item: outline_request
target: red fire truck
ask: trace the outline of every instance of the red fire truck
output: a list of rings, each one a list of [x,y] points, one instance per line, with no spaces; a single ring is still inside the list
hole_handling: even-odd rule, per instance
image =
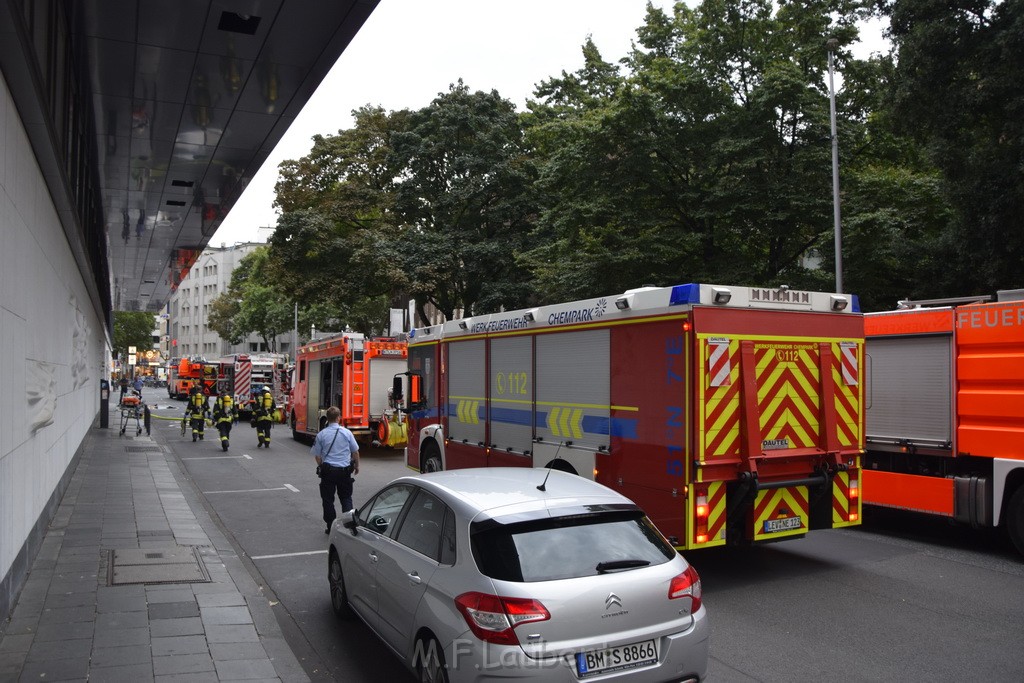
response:
[[[342,410],[342,425],[350,429],[361,442],[368,443],[375,440],[385,445],[399,447],[404,445],[404,424],[392,407],[390,394],[395,376],[406,372],[407,342],[392,338],[368,338],[358,333],[346,333],[313,341],[299,349],[296,358],[289,417],[295,439],[314,435],[326,425],[325,411],[333,404]]]
[[[901,310],[865,315],[869,405],[866,418],[867,450],[864,474],[865,503],[943,516],[976,527],[1004,526],[1017,549],[1024,554],[1024,299],[1024,291],[998,292],[996,302],[988,296],[904,302]]]
[[[257,387],[265,386],[269,387],[277,405],[283,409],[288,391],[288,380],[285,370],[286,356],[282,354],[265,353],[267,354],[235,354],[223,357],[219,361],[219,371],[224,387],[232,393],[239,411],[239,420],[249,421],[254,402],[253,393]]]
[[[621,295],[457,320],[411,332],[409,344],[408,435],[407,465],[421,471],[488,466],[554,467],[597,480],[637,501],[678,549],[687,549],[797,537],[811,529],[843,527],[860,524],[859,472],[863,440],[863,388],[859,378],[863,357],[863,323],[856,297],[844,294],[687,283],[673,287],[630,290]]]
[[[193,385],[201,382],[205,393],[209,395],[215,385],[216,379],[216,369],[209,369],[205,359],[196,356],[179,358],[172,380],[169,378],[168,391],[172,398],[183,399],[187,397]]]

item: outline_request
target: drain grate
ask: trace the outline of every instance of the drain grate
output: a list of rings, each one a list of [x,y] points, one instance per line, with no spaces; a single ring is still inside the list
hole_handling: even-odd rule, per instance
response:
[[[115,549],[109,551],[108,564],[108,585],[159,584],[188,583],[210,583],[210,577],[201,558],[197,547],[187,546],[173,546],[168,548],[130,549]]]
[[[125,451],[129,453],[158,452],[161,452],[162,449],[157,445],[152,446],[126,446]]]

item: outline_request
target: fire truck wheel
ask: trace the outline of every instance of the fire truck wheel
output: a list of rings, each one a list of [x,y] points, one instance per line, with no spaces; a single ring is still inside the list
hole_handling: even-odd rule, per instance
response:
[[[423,459],[421,463],[420,471],[425,473],[428,472],[442,471],[443,467],[441,459],[436,447],[430,446],[424,450],[422,455]]]
[[[1007,511],[1006,524],[1008,533],[1011,540],[1018,552],[1024,555],[1024,485],[1021,485],[1011,497],[1008,504]]]

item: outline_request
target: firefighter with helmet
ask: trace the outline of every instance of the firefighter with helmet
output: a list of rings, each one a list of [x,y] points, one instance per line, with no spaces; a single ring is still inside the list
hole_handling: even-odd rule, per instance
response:
[[[192,438],[193,442],[204,439],[205,419],[209,412],[208,398],[204,393],[199,383],[195,383],[191,388],[189,394],[187,410],[192,431]]]
[[[270,433],[274,415],[277,407],[273,396],[268,386],[263,386],[257,395],[254,410],[258,440],[259,440],[257,448],[263,446],[269,449],[271,438]]]
[[[214,423],[219,433],[222,450],[228,450],[229,444],[229,437],[232,425],[236,418],[237,412],[233,397],[227,389],[221,388],[214,402],[213,415]]]

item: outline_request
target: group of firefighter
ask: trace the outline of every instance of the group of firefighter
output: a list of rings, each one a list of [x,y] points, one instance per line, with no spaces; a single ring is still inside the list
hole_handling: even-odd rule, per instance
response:
[[[186,417],[191,427],[193,442],[204,440],[204,431],[207,418],[211,418],[218,431],[222,449],[228,451],[230,434],[233,423],[237,421],[239,411],[234,398],[227,390],[220,389],[214,400],[212,414],[209,405],[209,398],[199,385],[193,385],[189,393]],[[258,440],[257,448],[262,447],[269,449],[271,441],[271,428],[277,408],[276,403],[269,387],[263,385],[255,392],[252,410],[253,415],[252,420],[257,432]]]

